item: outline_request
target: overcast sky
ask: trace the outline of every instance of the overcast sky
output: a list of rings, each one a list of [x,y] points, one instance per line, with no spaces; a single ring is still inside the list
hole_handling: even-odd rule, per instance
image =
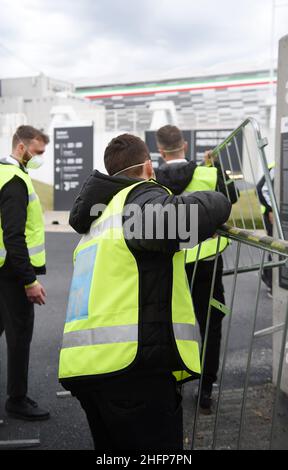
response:
[[[100,0],[0,0],[0,78],[34,75],[41,71],[52,77],[78,83],[85,78],[92,84],[118,83],[177,77],[188,77],[197,74],[230,72],[238,68],[269,67],[271,54],[272,0]],[[277,55],[277,40],[288,32],[288,0],[276,0],[277,5],[286,4],[275,9],[274,57]]]

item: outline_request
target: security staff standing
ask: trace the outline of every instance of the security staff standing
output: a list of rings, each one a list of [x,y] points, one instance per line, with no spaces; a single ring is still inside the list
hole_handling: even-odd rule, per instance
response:
[[[257,184],[256,188],[261,205],[261,211],[262,213],[266,231],[268,236],[273,236],[273,222],[274,222],[270,196],[266,182],[265,175],[263,175]],[[272,299],[272,268],[263,268],[262,279],[267,287],[267,295]],[[268,165],[270,177],[273,185],[274,185],[275,167],[275,160]],[[268,261],[272,261],[272,257],[271,254],[268,254]]]
[[[221,191],[226,197],[228,192],[231,203],[237,202],[237,191],[233,183],[225,173],[224,178],[220,166],[216,161],[213,167],[209,153],[205,153],[205,166],[198,166],[193,162],[188,163],[185,157],[188,147],[181,131],[175,126],[167,125],[162,127],[157,131],[156,138],[159,151],[165,162],[155,171],[157,181],[167,187],[175,194],[188,194],[195,191]],[[218,238],[211,238],[202,243],[199,253],[197,247],[187,250],[186,261],[186,270],[189,283],[191,285],[195,265],[196,257],[199,259],[192,289],[192,297],[196,316],[199,326],[203,345],[205,334],[209,299],[213,274],[214,262],[218,242]],[[202,389],[200,395],[200,409],[203,413],[210,414],[212,401],[212,387],[217,378],[217,373],[219,366],[219,362],[223,313],[217,309],[213,307],[211,313],[203,374]],[[223,260],[220,254],[218,259],[213,297],[223,304],[225,304],[224,289],[222,281],[223,267]],[[220,237],[219,244],[219,251],[222,252],[227,246],[227,239]]]
[[[35,401],[27,396],[29,356],[34,320],[34,303],[41,305],[45,304],[46,292],[35,276],[45,273],[44,225],[42,211],[39,199],[34,189],[32,181],[27,171],[30,168],[37,169],[43,162],[43,154],[50,139],[44,133],[30,126],[23,125],[18,128],[13,137],[11,155],[0,160],[0,214],[1,218],[0,235],[0,335],[5,331],[7,346],[8,365],[7,390],[8,397],[5,407],[7,413],[11,416],[26,420],[41,420],[49,418],[49,412],[40,408]]]
[[[162,212],[182,206],[185,210],[187,234],[197,229],[194,219],[190,221],[190,204],[197,204],[199,208],[198,239],[203,240],[212,235],[230,214],[230,204],[223,195],[209,192],[195,193],[188,196],[176,196],[156,182],[148,149],[142,139],[125,133],[113,139],[105,150],[104,161],[108,176],[95,170],[84,185],[74,204],[70,216],[70,223],[79,233],[85,233],[75,251],[74,258],[75,262],[59,364],[59,377],[62,385],[77,397],[86,413],[96,450],[129,450],[182,449],[183,439],[181,398],[177,390],[177,382],[199,375],[200,367],[198,345],[194,336],[195,318],[185,272],[185,256],[183,250],[179,250],[181,239],[178,231],[170,238],[169,224],[164,216],[162,236],[157,237],[153,230],[147,235],[147,229],[153,227],[155,211],[158,224]],[[129,216],[132,209],[132,222]]]

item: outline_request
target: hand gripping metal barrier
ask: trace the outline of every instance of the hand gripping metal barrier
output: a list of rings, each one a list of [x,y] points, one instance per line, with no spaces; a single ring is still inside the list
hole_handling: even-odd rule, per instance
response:
[[[228,224],[232,226],[244,229],[266,231],[266,226],[263,215],[261,211],[261,205],[256,187],[259,177],[259,169],[263,172],[267,186],[274,218],[274,236],[280,239],[284,239],[278,208],[273,189],[273,183],[272,183],[265,153],[265,147],[268,143],[267,139],[262,137],[258,122],[252,117],[248,118],[236,129],[219,145],[212,152],[212,158],[220,166],[223,178],[225,182],[225,171],[229,176],[231,180],[226,181],[226,192],[227,198],[231,201],[228,185],[233,181],[237,188],[239,196],[237,202],[233,205],[231,214]],[[258,251],[249,244],[242,246],[240,264],[242,272],[249,271],[254,267],[256,271],[259,269],[260,259]],[[224,269],[224,275],[229,275],[233,274],[236,254],[235,244],[233,244],[223,253]],[[285,263],[286,260],[274,262],[274,264],[268,256],[268,260],[264,260],[264,267],[269,268],[275,267]]]
[[[281,380],[285,358],[285,348],[287,339],[288,319],[288,302],[284,321],[278,324],[256,331],[256,326],[258,318],[260,295],[261,277],[264,265],[265,252],[268,252],[276,256],[280,256],[288,262],[288,242],[259,234],[258,233],[224,225],[217,233],[232,240],[236,243],[236,258],[230,295],[229,305],[223,305],[213,297],[215,279],[219,254],[219,241],[215,260],[210,294],[209,307],[207,314],[207,322],[202,354],[202,370],[204,365],[207,341],[212,306],[221,310],[228,318],[225,339],[223,346],[222,364],[220,368],[218,396],[214,421],[205,424],[210,426],[210,441],[205,448],[216,449],[219,438],[219,424],[224,393],[224,384],[225,369],[229,356],[229,339],[232,323],[232,317],[236,310],[240,311],[249,308],[249,312],[251,321],[246,340],[248,345],[247,361],[243,371],[245,375],[243,390],[235,392],[240,406],[238,423],[234,418],[234,423],[228,422],[229,429],[226,429],[225,440],[223,444],[223,430],[220,436],[221,448],[253,448],[253,436],[246,437],[247,405],[249,398],[249,382],[254,342],[267,335],[278,334],[282,333],[279,365],[277,373],[276,386],[273,390],[274,397],[269,405],[273,410],[265,422],[266,435],[265,437],[266,447],[273,448],[273,440],[275,429],[280,392]],[[257,286],[255,292],[254,305],[249,307],[245,301],[235,307],[235,297],[238,275],[243,272],[239,266],[241,248],[248,245],[258,250],[260,255],[260,262],[258,273]],[[192,438],[192,449],[199,448],[198,430],[199,424],[199,415],[200,395],[203,377],[200,378],[197,405],[195,411],[194,424]]]

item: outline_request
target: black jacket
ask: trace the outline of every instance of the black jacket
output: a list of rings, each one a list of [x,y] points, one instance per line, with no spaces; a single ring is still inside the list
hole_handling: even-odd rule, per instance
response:
[[[189,211],[190,204],[197,204],[198,208],[198,236],[199,242],[204,240],[214,234],[217,228],[221,225],[228,219],[231,209],[231,205],[228,200],[221,195],[211,191],[194,192],[187,196],[175,195],[169,195],[165,189],[160,186],[153,183],[146,182],[145,184],[135,188],[128,196],[126,203],[139,205],[143,212],[146,204],[150,204],[154,205],[159,204],[163,205],[172,204],[176,206],[180,204],[185,204],[187,208],[187,215]],[[116,194],[123,189],[142,180],[123,177],[113,177],[103,174],[95,169],[92,174],[88,177],[75,201],[70,213],[69,223],[77,233],[84,234],[89,230],[91,223],[97,218],[90,215],[91,208],[96,204],[103,204],[107,205]],[[170,251],[171,245],[169,240],[148,240],[128,240],[128,245],[135,249],[151,250]],[[181,241],[178,237],[172,245],[174,250],[178,248],[179,243]],[[189,224],[189,216],[187,220]]]
[[[155,170],[156,178],[159,183],[169,188],[175,195],[181,194],[186,188],[192,179],[195,170],[198,165],[194,162],[185,162],[173,163],[167,164],[165,161],[159,168]],[[222,170],[220,164],[216,161],[214,164],[217,170],[217,180],[216,189],[227,197],[233,205],[238,200],[239,192],[234,183],[225,171],[223,176]]]
[[[179,358],[172,332],[172,315],[171,308],[173,268],[172,261],[175,251],[179,249],[181,238],[179,233],[174,240],[169,240],[165,229],[165,236],[163,240],[151,239],[138,239],[126,240],[127,245],[136,260],[139,274],[139,348],[136,360],[125,370],[157,372],[170,370],[179,370],[184,367]],[[226,221],[230,213],[231,205],[223,195],[215,192],[196,192],[188,196],[181,196],[169,195],[164,188],[151,182],[146,182],[130,191],[125,204],[137,204],[143,213],[148,204],[165,206],[170,203],[176,207],[180,204],[184,204],[188,211],[191,204],[198,204],[199,234],[199,242],[214,234],[217,228]],[[91,207],[95,204],[108,204],[119,191],[141,180],[124,177],[113,177],[102,174],[95,170],[85,183],[71,210],[70,217],[70,225],[80,233],[85,233],[95,218],[90,216]],[[75,384],[75,380],[61,380],[67,389],[72,389],[71,382]],[[193,227],[194,220],[187,222],[187,226]],[[88,376],[88,384],[95,378]],[[76,381],[83,383],[81,379],[76,379]]]
[[[265,175],[263,175],[257,184],[256,188],[257,192],[260,202],[265,208],[265,212],[266,216],[269,212],[272,212],[272,207],[266,199],[263,193],[263,189],[266,183],[266,180]],[[274,176],[272,179],[272,184],[274,187]],[[272,169],[270,169],[270,174]]]
[[[24,181],[16,175],[7,183],[3,186],[0,192],[0,206],[1,222],[3,233],[3,240],[7,253],[4,265],[0,270],[0,277],[17,281],[24,285],[28,285],[36,280],[36,274],[45,274],[46,270],[45,266],[34,268],[31,264],[25,238],[25,231],[27,215],[27,208],[29,201],[27,187]],[[7,163],[0,163],[0,172],[1,166]]]

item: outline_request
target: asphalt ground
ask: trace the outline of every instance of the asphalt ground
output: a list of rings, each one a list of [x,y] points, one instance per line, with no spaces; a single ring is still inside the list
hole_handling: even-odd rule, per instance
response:
[[[53,450],[92,450],[93,446],[85,416],[77,400],[72,397],[58,397],[57,392],[64,391],[57,380],[58,360],[66,309],[67,299],[72,273],[72,253],[79,239],[75,233],[47,233],[47,275],[41,279],[48,293],[46,305],[35,308],[35,325],[31,351],[29,381],[29,396],[37,401],[41,407],[50,409],[51,420],[35,423],[8,418],[4,409],[6,397],[6,347],[4,335],[0,341],[0,419],[4,420],[0,427],[0,441],[6,441],[8,448],[12,444],[7,441],[40,439],[40,445],[34,449]],[[235,448],[237,439],[237,427],[239,423],[241,403],[252,323],[252,317],[257,281],[257,273],[246,273],[238,276],[237,285],[223,386],[223,418],[220,424],[222,427],[221,436],[225,436],[219,444],[219,448]],[[254,341],[249,384],[249,398],[247,402],[247,410],[253,410],[255,416],[250,428],[245,427],[243,448],[259,449],[266,448],[268,444],[269,427],[271,423],[271,406],[274,390],[271,384],[272,376],[272,341],[270,335]],[[184,430],[185,448],[190,450],[195,407],[195,396],[198,382],[183,385]],[[195,444],[196,448],[211,448],[211,430],[214,425],[215,405],[213,416],[200,416]],[[267,297],[265,286],[261,285],[259,312],[256,330],[268,327],[272,322],[272,300]],[[287,427],[286,398],[283,397],[284,409],[279,415],[279,424],[281,431],[276,440],[276,448],[288,448]],[[226,302],[229,306],[232,276],[224,278]],[[223,323],[223,345],[228,323],[227,317]],[[217,397],[217,385],[213,397]],[[263,438],[263,428],[266,434]]]

